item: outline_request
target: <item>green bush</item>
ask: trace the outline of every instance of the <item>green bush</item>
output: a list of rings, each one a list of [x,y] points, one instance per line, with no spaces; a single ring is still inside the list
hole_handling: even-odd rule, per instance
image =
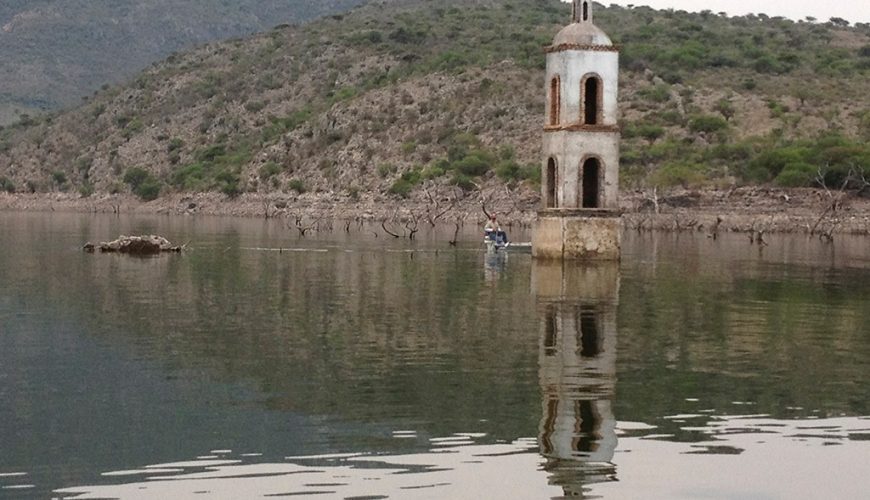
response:
[[[521,174],[522,168],[516,161],[502,161],[496,166],[495,171],[500,178],[506,181],[514,181],[519,179]]]
[[[204,149],[200,151],[196,154],[196,159],[201,162],[213,162],[219,157],[226,156],[226,146],[223,144],[215,144]]]
[[[661,126],[648,123],[640,123],[627,126],[624,130],[623,135],[626,138],[640,137],[650,142],[650,143],[654,142],[665,135],[665,129]]]
[[[274,162],[268,162],[261,166],[259,170],[259,177],[263,180],[267,180],[281,173],[282,167]]]
[[[306,186],[305,186],[304,182],[298,179],[291,179],[287,185],[288,189],[293,190],[299,194],[304,194],[307,190]]]
[[[870,141],[870,110],[865,111],[859,115],[859,131],[861,135],[866,141]]]
[[[242,193],[242,189],[240,183],[240,174],[230,169],[225,169],[215,175],[215,181],[220,192],[230,197],[235,197]]]
[[[670,86],[666,84],[658,84],[653,86],[647,87],[638,91],[638,94],[652,102],[659,103],[667,102],[670,98]]]
[[[775,183],[784,187],[798,187],[811,186],[815,181],[817,169],[808,163],[799,162],[786,165],[776,178]]]
[[[122,178],[123,182],[129,185],[134,190],[152,176],[147,170],[140,167],[132,167],[127,170]]]
[[[132,192],[138,197],[144,201],[152,201],[158,197],[161,189],[160,181],[147,171],[140,167],[132,167],[127,170],[123,177],[123,181],[130,186]]]
[[[389,189],[389,194],[394,194],[400,196],[404,198],[407,197],[414,187],[414,184],[402,178],[396,180]]]
[[[87,198],[93,195],[94,191],[94,186],[89,183],[85,183],[80,186],[78,191],[81,197]]]
[[[266,104],[264,101],[249,101],[244,106],[246,110],[252,113],[256,113],[260,111],[265,108]]]
[[[395,165],[389,164],[382,164],[377,167],[377,173],[381,178],[385,178],[390,175],[396,172],[397,169]]]
[[[152,177],[143,182],[138,188],[134,190],[134,194],[144,201],[151,201],[157,199],[159,196],[161,188],[159,181],[155,178]]]
[[[145,126],[143,122],[137,118],[130,121],[125,127],[122,133],[122,137],[128,140],[143,130],[144,130]]]
[[[785,169],[787,165],[808,163],[810,152],[808,148],[796,146],[782,147],[765,151],[758,155],[748,163],[747,169],[744,173],[744,178],[751,181],[758,182],[766,182],[775,178]]]
[[[450,183],[459,187],[464,191],[471,191],[477,188],[476,187],[472,179],[464,174],[458,173],[454,173],[451,179]]]
[[[425,180],[430,180],[442,177],[447,173],[444,168],[435,165],[425,168],[421,173],[421,177]]]
[[[504,160],[497,165],[495,169],[496,174],[502,179],[509,182],[521,181],[523,180],[540,181],[540,168],[534,165],[523,166],[512,160]]]
[[[10,193],[14,193],[16,190],[14,183],[10,179],[6,177],[0,177],[0,191]]]
[[[695,133],[714,133],[726,130],[728,127],[727,121],[723,118],[717,116],[703,115],[696,115],[689,120],[689,130]]]
[[[196,161],[175,170],[169,177],[169,183],[179,189],[194,191],[201,190],[217,190],[229,196],[236,196],[242,192],[240,176],[242,168],[251,158],[251,153],[245,144],[232,147],[223,142],[218,143],[199,150],[195,154]],[[219,137],[219,141],[227,138]]]
[[[68,180],[67,176],[64,172],[60,171],[54,171],[51,175],[52,179],[57,185],[61,186],[65,184]]]
[[[489,171],[492,165],[492,158],[490,154],[482,151],[477,151],[472,153],[471,153],[453,164],[453,168],[463,175],[470,177],[475,177],[480,176]]]
[[[348,100],[354,97],[358,94],[358,90],[353,87],[343,87],[334,93],[333,98],[333,102],[339,102],[343,101]]]
[[[167,146],[167,152],[171,153],[179,150],[184,147],[185,144],[183,140],[179,138],[172,138],[169,142]]]
[[[797,185],[812,186],[817,180],[818,175],[822,174],[822,180],[827,186],[858,185],[854,181],[857,174],[870,175],[870,146],[864,141],[857,141],[838,135],[825,135],[813,140],[802,140],[768,147],[751,159],[740,173],[745,180],[756,182],[764,182],[775,180],[778,184],[793,186]]]
[[[171,176],[169,182],[177,188],[185,190],[197,190],[205,188],[205,183],[206,175],[204,166],[200,163],[195,163],[183,167],[175,171]]]
[[[407,197],[414,187],[421,183],[424,180],[423,171],[420,167],[415,167],[402,174],[402,176],[394,182],[392,186],[389,188],[389,192],[403,197]]]
[[[667,163],[658,169],[652,177],[653,184],[659,186],[673,186],[680,185],[685,188],[702,184],[707,180],[703,165],[685,162],[678,162],[676,163]]]
[[[377,44],[382,43],[384,38],[382,32],[375,30],[370,30],[363,35],[362,39],[372,44]]]

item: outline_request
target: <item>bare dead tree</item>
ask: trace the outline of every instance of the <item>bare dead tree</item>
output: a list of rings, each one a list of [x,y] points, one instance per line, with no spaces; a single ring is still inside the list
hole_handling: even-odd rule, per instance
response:
[[[492,214],[487,210],[486,205],[486,204],[488,200],[484,197],[480,201],[481,208],[487,220],[491,219],[492,218]]]
[[[766,231],[766,228],[758,228],[758,221],[753,221],[752,225],[749,231],[749,238],[750,244],[757,244],[761,246],[767,246],[768,244],[764,239],[764,235]]]
[[[397,206],[391,217],[386,218],[381,221],[381,226],[385,233],[396,238],[401,238],[401,236],[395,232],[390,230],[387,226],[388,220],[391,224],[399,219],[399,207]]]
[[[515,211],[520,212],[521,210],[517,202],[515,197],[506,184],[504,187],[505,194],[508,200],[512,206],[511,213]]]
[[[856,175],[855,175],[858,186],[857,194],[859,195],[863,194],[866,190],[870,189],[870,179],[868,179],[867,174],[864,169],[855,169]]]
[[[405,228],[408,232],[408,239],[413,240],[415,236],[418,231],[418,217],[412,210],[409,219],[405,223]]]
[[[825,218],[834,213],[840,208],[843,200],[847,193],[847,188],[851,182],[859,176],[855,169],[852,167],[845,177],[842,184],[838,190],[833,191],[827,186],[824,169],[820,168],[817,170],[816,181],[824,190],[829,202],[825,205],[824,209],[810,230],[810,234],[814,235],[819,226]],[[860,177],[865,183],[867,181],[863,177],[863,172],[861,172]]]
[[[287,224],[288,228],[292,227],[298,230],[301,237],[305,237],[307,232],[318,227],[319,219],[315,219],[314,221],[309,224],[304,224],[304,216],[299,214],[293,214],[291,215],[294,220],[294,224],[291,226],[289,222]]]
[[[717,216],[716,220],[712,226],[711,227],[711,231],[709,235],[710,238],[711,236],[714,240],[718,239],[719,231],[720,226],[723,221],[722,217],[721,216]]]
[[[429,200],[429,204],[426,212],[427,220],[432,227],[436,226],[437,221],[443,217],[454,208],[457,202],[457,198],[453,197],[450,203],[446,208],[441,207],[440,203],[430,192],[428,188],[424,190]]]
[[[833,243],[834,239],[833,234],[841,222],[839,220],[835,220],[833,223],[824,230],[820,232],[819,237],[823,241],[830,243]]]
[[[381,225],[384,232],[391,236],[395,238],[400,238],[401,236],[396,233],[393,232],[388,229],[386,224],[387,222],[388,221],[384,220]]]
[[[463,212],[463,214],[456,219],[455,224],[455,228],[453,238],[448,242],[450,246],[456,246],[458,242],[458,235],[463,224],[469,214],[468,212]]]
[[[647,215],[646,215],[638,222],[635,228],[637,232],[641,232],[644,228],[644,227],[649,220],[649,216]]]

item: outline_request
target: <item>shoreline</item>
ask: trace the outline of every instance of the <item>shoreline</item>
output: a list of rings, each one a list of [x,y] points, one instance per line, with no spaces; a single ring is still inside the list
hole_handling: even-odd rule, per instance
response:
[[[0,212],[58,212],[194,216],[199,215],[250,218],[286,219],[300,229],[324,220],[401,223],[405,225],[461,225],[482,223],[487,219],[483,207],[498,214],[504,226],[531,227],[537,215],[538,200],[534,198],[514,199],[501,193],[490,193],[438,201],[420,196],[407,199],[375,198],[357,200],[335,199],[323,194],[300,196],[245,194],[232,199],[216,193],[181,194],[165,196],[151,202],[143,202],[130,195],[96,195],[85,198],[69,193],[24,194],[20,193],[0,193]],[[760,236],[777,233],[804,233],[830,239],[835,235],[870,235],[870,199],[856,195],[808,188],[792,189],[750,187],[725,190],[676,190],[667,192],[637,191],[620,193],[625,231],[704,232],[711,234],[734,232]]]

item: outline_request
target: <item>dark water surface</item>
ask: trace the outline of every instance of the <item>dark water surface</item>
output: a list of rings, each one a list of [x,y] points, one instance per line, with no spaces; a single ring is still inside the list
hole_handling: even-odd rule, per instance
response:
[[[487,258],[472,228],[458,249],[445,244],[452,234],[422,234],[416,242],[385,238],[379,228],[340,228],[301,239],[277,221],[0,213],[0,498],[259,498],[312,496],[326,498],[545,498],[577,495],[594,498],[866,498],[870,487],[870,240],[843,239],[831,246],[801,237],[770,237],[771,245],[761,249],[740,235],[714,241],[701,235],[626,235],[624,259],[618,266],[557,266],[534,263],[528,255]],[[188,253],[143,259],[81,253],[82,243],[153,231],[193,247]]]

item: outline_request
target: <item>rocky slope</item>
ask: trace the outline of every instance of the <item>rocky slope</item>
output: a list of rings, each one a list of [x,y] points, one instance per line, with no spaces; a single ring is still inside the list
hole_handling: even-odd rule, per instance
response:
[[[4,0],[0,5],[0,74],[4,75],[0,80],[0,124],[9,123],[21,113],[32,113],[75,104],[105,83],[119,83],[136,72],[176,51],[190,48],[204,42],[248,35],[284,23],[294,23],[345,10],[359,4],[363,0],[150,0],[146,2],[131,0]]]
[[[212,44],[170,58],[140,74],[129,84],[104,90],[77,109],[0,131],[0,180],[10,192],[80,191],[82,195],[133,192],[144,199],[176,193],[212,191],[231,197],[244,193],[281,194],[290,198],[362,201],[406,197],[421,200],[506,191],[516,199],[533,200],[536,193],[541,122],[544,106],[542,48],[569,18],[569,7],[555,0],[498,0],[472,2],[382,1],[300,27],[283,27],[246,39]],[[717,15],[598,6],[595,21],[622,45],[623,187],[634,188],[674,185],[695,186],[775,181],[785,185],[811,185],[819,172],[834,182],[870,166],[870,93],[866,84],[870,63],[870,28],[794,22],[755,16],[729,18]]]

